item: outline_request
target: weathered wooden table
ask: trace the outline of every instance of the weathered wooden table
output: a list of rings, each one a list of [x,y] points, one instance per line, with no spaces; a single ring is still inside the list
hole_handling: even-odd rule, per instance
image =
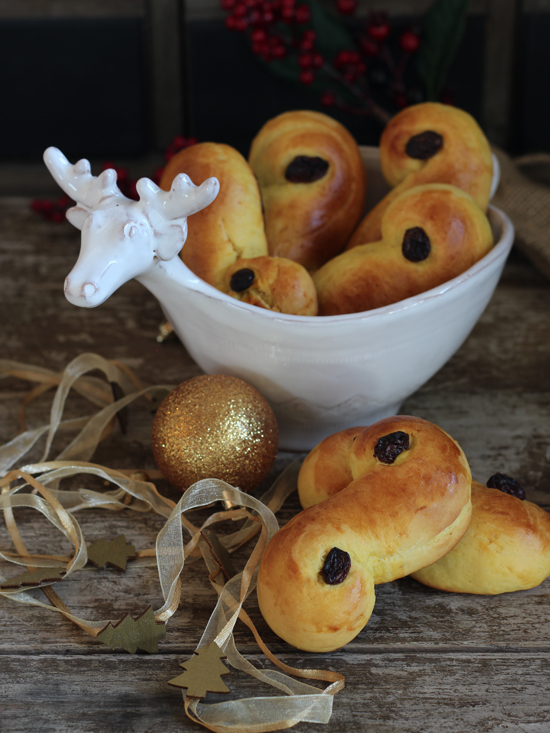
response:
[[[430,590],[408,578],[378,587],[374,614],[364,631],[341,652],[321,656],[301,654],[274,637],[263,621],[253,599],[248,610],[272,650],[291,665],[337,670],[346,676],[346,688],[335,697],[333,716],[326,728],[302,722],[297,730],[413,732],[515,731],[543,733],[550,731],[550,579],[534,590],[495,597],[448,594]],[[200,562],[185,570],[182,602],[156,655],[130,654],[100,644],[61,616],[0,598],[0,728],[4,733],[171,732],[199,729],[185,717],[181,692],[166,685],[195,648],[216,600]],[[516,255],[508,265],[493,300],[464,346],[430,382],[408,400],[402,410],[434,421],[458,439],[470,460],[474,476],[483,482],[498,470],[516,477],[527,489],[528,498],[550,510],[550,286],[531,266]],[[60,370],[78,354],[87,350],[129,364],[145,382],[176,384],[201,372],[178,342],[157,344],[155,338],[162,316],[157,302],[136,283],[129,283],[96,311],[73,308],[63,297],[62,284],[77,255],[80,235],[67,224],[54,225],[29,212],[27,200],[0,200],[0,318],[2,357]],[[107,569],[101,574],[82,573],[63,589],[62,597],[75,613],[88,619],[110,619],[163,603],[156,569],[129,569],[125,575]],[[93,460],[117,468],[154,468],[150,445],[151,409],[132,406],[126,435],[117,430],[101,444]],[[130,516],[94,510],[78,516],[90,540],[122,533],[139,548],[151,547],[165,520],[152,514]],[[0,440],[3,444],[17,433],[19,408],[28,384],[11,378],[0,381]],[[49,524],[20,512],[22,533],[33,550],[44,551]],[[241,652],[254,661],[262,658],[248,631],[238,623],[235,636]],[[49,400],[41,398],[30,413],[30,426],[47,423]],[[234,697],[271,693],[240,676]],[[281,453],[265,486],[296,456]],[[283,523],[298,509],[297,499],[291,497],[279,515]],[[157,488],[177,500],[178,495],[161,481]],[[5,528],[0,528],[0,548],[8,545]]]

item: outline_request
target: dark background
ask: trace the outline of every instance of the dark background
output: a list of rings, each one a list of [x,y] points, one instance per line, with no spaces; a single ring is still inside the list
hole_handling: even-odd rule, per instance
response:
[[[147,17],[51,18],[0,18],[0,98],[2,102],[0,122],[0,162],[40,162],[43,149],[52,144],[61,148],[68,157],[141,159],[162,154],[163,147],[155,137],[153,113]],[[230,143],[246,155],[252,137],[267,119],[287,109],[308,108],[329,112],[346,125],[361,144],[376,144],[382,128],[376,120],[323,108],[316,97],[305,88],[276,77],[251,52],[244,36],[226,29],[221,19],[181,22],[183,104],[184,108],[179,132],[199,139]],[[504,147],[514,154],[550,150],[549,95],[550,45],[550,14],[524,14],[519,21],[509,136]],[[455,104],[473,114],[483,126],[485,17],[480,14],[469,16],[465,37],[447,80]],[[397,16],[390,20],[396,29],[407,26],[409,19]]]

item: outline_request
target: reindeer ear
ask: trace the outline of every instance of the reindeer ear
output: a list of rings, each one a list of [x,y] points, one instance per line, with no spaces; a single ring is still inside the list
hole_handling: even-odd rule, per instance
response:
[[[67,210],[66,215],[67,220],[74,226],[81,231],[85,220],[88,216],[90,212],[86,208],[75,206]]]
[[[171,222],[166,224],[155,236],[156,241],[155,246],[155,252],[159,259],[166,261],[172,259],[177,256],[186,240],[187,236],[187,222],[184,220],[177,223]]]

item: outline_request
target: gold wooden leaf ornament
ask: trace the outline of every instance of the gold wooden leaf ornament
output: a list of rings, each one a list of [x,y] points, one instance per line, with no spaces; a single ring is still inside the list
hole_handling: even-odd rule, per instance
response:
[[[157,653],[159,640],[166,636],[166,628],[164,623],[156,621],[150,605],[143,614],[134,619],[128,613],[117,623],[110,622],[97,634],[97,639],[114,649],[122,648],[131,653],[135,653],[138,648],[150,653]]]
[[[215,642],[211,643],[194,651],[194,657],[179,665],[187,671],[168,681],[170,685],[181,688],[187,688],[186,696],[193,698],[205,698],[208,692],[229,693],[229,689],[221,679],[222,675],[230,674],[230,670],[220,660],[227,657]]]
[[[57,570],[54,568],[38,568],[21,574],[10,579],[6,579],[0,586],[0,591],[5,591],[14,590],[23,587],[39,587],[43,585],[62,581],[65,574],[64,570]]]
[[[88,562],[102,569],[109,565],[123,572],[126,572],[127,560],[136,557],[135,546],[126,543],[125,535],[123,534],[111,541],[107,541],[102,539],[94,543],[88,547]]]

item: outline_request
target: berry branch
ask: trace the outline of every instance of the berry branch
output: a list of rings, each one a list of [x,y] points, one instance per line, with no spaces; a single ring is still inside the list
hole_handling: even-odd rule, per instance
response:
[[[399,109],[412,102],[420,101],[421,90],[408,89],[405,80],[405,72],[411,58],[421,47],[421,31],[417,28],[408,28],[396,40],[386,12],[371,12],[362,26],[354,17],[358,5],[357,0],[335,0],[334,5],[337,15],[327,14],[315,0],[221,0],[221,7],[228,13],[225,22],[228,29],[247,35],[254,54],[276,72],[316,91],[323,106],[333,106],[358,115],[372,115],[385,125],[392,115],[392,110],[388,110],[372,98],[371,84],[381,90],[392,107]],[[394,58],[395,51],[388,44],[397,40],[399,59]]]

